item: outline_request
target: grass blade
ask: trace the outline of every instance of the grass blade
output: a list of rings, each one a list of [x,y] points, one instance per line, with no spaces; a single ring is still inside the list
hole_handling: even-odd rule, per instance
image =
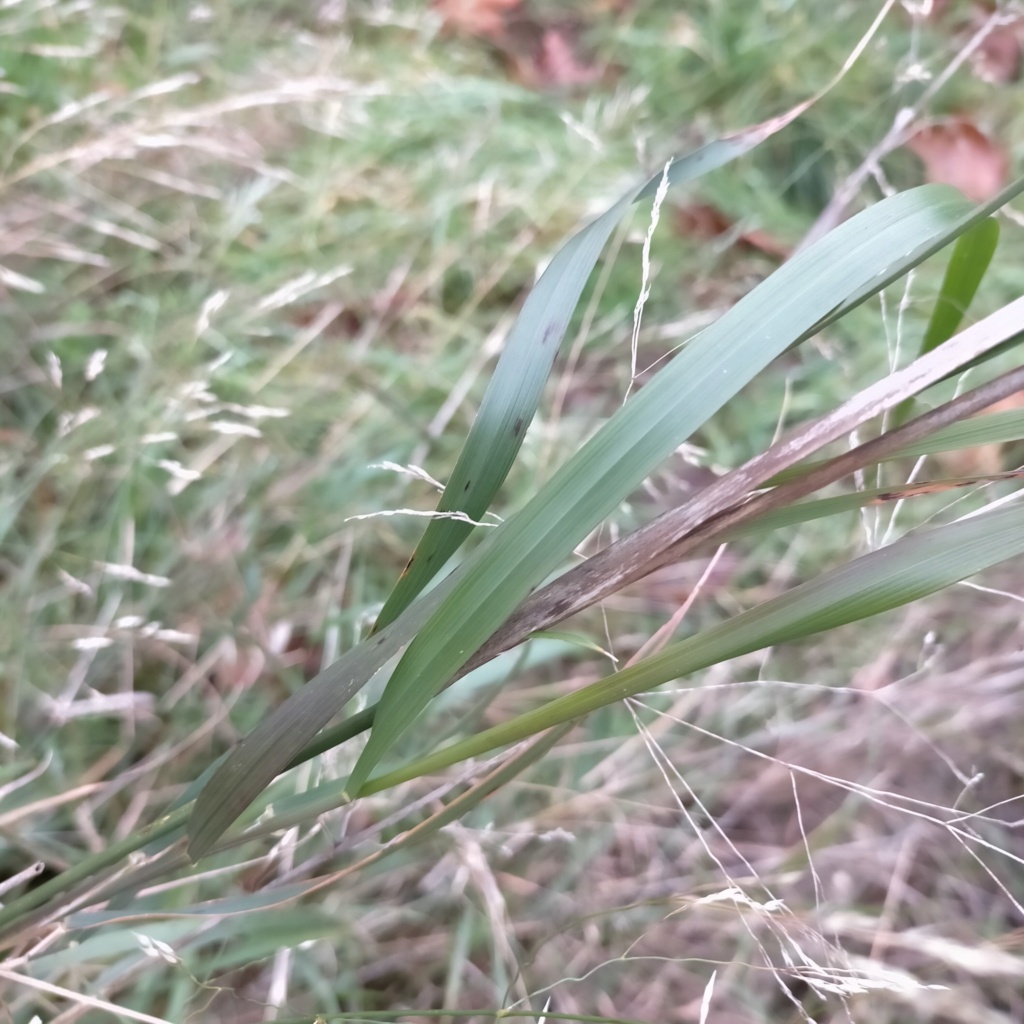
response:
[[[885,462],[931,455],[983,446],[1010,443],[1024,439],[1024,411],[1016,409],[976,416],[964,422],[948,425],[930,436],[902,446],[878,461]],[[828,461],[816,459],[800,463],[777,474],[768,481],[768,485],[777,485],[800,477]]]
[[[726,530],[721,536],[724,541],[746,536],[753,536],[878,504],[961,488],[1019,478],[1021,470],[1013,473],[963,477],[942,478],[919,481],[913,485],[872,488],[827,498],[818,499],[768,511],[758,518]]]
[[[201,857],[224,831],[291,761],[295,753],[305,747],[328,721],[337,714],[374,674],[407,643],[449,590],[452,581],[447,581],[417,602],[388,627],[354,647],[288,699],[238,744],[219,767],[199,793],[189,819],[189,856],[194,859]]]
[[[376,635],[359,644],[295,694],[246,737],[215,772],[198,797],[189,826],[189,856],[199,858],[252,801],[294,759],[388,659],[402,649],[429,618],[458,581],[450,577],[386,625],[383,611]],[[665,173],[671,186],[720,167],[750,150],[789,121],[787,115],[706,145],[695,152],[672,162]],[[586,236],[586,247],[565,246],[559,256],[569,250],[557,274],[547,278],[547,297],[537,310],[546,310],[551,324],[556,300],[553,288],[566,273],[574,280],[590,275],[585,261],[597,259],[603,241],[629,204],[654,192],[663,177],[659,175],[622,199],[610,212],[582,232]],[[388,616],[394,615],[433,575],[467,535],[458,529],[433,532],[439,546],[433,559],[414,556],[425,568],[415,570],[414,582],[404,583],[398,597],[392,594]],[[507,419],[509,406],[496,400],[489,418]],[[449,481],[445,494],[458,492],[459,480],[471,477],[467,468],[465,474]],[[514,433],[505,442],[517,449],[523,432]],[[482,440],[474,444],[473,463],[486,448]],[[500,483],[495,474],[485,479],[492,492]],[[466,525],[440,519],[438,526],[457,527]],[[481,496],[486,489],[477,476]],[[524,346],[531,340],[524,328]]]
[[[983,419],[1004,419],[1007,413],[958,423],[1024,388],[1024,368],[1019,368],[967,392],[903,425],[831,459],[808,465],[791,481],[749,496],[763,486],[763,476],[783,457],[799,457],[802,436],[815,446],[852,429],[890,406],[882,395],[865,403],[865,396],[878,391],[874,385],[825,418],[831,424],[826,430],[820,419],[781,441],[699,495],[611,545],[539,591],[516,610],[459,673],[471,670],[531,636],[535,638],[565,616],[565,602],[572,602],[571,615],[667,562],[686,558],[707,545],[844,511],[893,493],[891,488],[798,504],[810,494],[855,473],[927,444],[934,435],[951,438],[954,430],[968,431]],[[996,345],[1016,323],[1012,309],[975,324],[944,349],[941,364],[947,367],[951,358],[965,358],[985,345]],[[290,767],[349,739],[373,725],[375,705],[320,733],[314,744],[297,754]],[[906,392],[900,382],[912,376],[920,384],[928,381],[919,364],[937,361],[932,355],[882,380],[890,402]],[[983,440],[996,433],[1016,437],[1010,426],[995,426],[981,434]],[[750,472],[758,461],[764,464],[763,473]],[[636,546],[632,542],[650,533],[648,540]],[[604,562],[610,567],[607,573],[596,567]],[[710,496],[722,484],[718,499]],[[631,567],[623,579],[622,566]]]
[[[525,507],[492,532],[464,567],[451,593],[412,643],[385,688],[369,741],[351,775],[349,793],[358,792],[378,762],[444,684],[551,570],[680,444],[772,360],[854,294],[868,288],[893,261],[893,253],[912,254],[952,230],[972,209],[956,190],[933,184],[891,197],[858,215],[786,264],[694,340],[611,419]]]
[[[920,355],[930,351],[953,336],[971,303],[990,264],[998,243],[1000,232],[999,222],[992,216],[975,225],[961,236],[954,245],[940,291],[921,344]]]
[[[654,193],[664,177],[661,173],[629,193],[563,245],[531,291],[510,332],[468,436],[436,509],[440,513],[460,512],[475,522],[484,516],[514,462],[533,417],[571,317],[585,285],[607,241],[629,207]],[[473,524],[448,517],[431,520],[407,565],[378,616],[375,631],[391,623],[430,582],[474,529]],[[767,137],[765,125],[759,125],[670,161],[663,175],[671,186],[691,181],[736,159]]]
[[[918,532],[822,576],[605,679],[421,759],[401,769],[370,780],[357,795],[366,795],[441,769],[589,713],[607,705],[744,654],[832,629],[897,607],[936,592],[993,565],[1024,553],[1024,505],[1017,502],[930,530]]]
[[[912,266],[937,252],[952,240],[959,237],[989,217],[1019,195],[1024,189],[1024,176],[1017,179],[987,202],[972,209],[957,230],[945,238],[937,240],[930,249],[926,249]],[[815,332],[836,322],[871,295],[893,282],[903,275],[909,267],[899,269],[901,261],[895,261],[892,269],[887,270],[881,282],[873,282],[868,286],[856,291],[827,315],[815,328]]]
[[[995,217],[989,217],[975,224],[957,239],[950,257],[936,303],[922,339],[919,354],[923,355],[948,340],[953,336],[972,301],[990,264],[999,240],[1000,226]],[[898,425],[906,420],[913,410],[915,399],[909,399],[894,411],[893,423]]]

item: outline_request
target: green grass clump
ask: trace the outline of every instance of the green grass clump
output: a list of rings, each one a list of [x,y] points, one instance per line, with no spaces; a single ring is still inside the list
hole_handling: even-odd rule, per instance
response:
[[[385,669],[346,710],[384,703],[370,748],[349,741],[277,778],[240,821],[250,832],[191,865],[182,832],[210,765],[369,635],[425,525],[420,517],[366,513],[433,509],[460,456],[513,320],[562,242],[670,158],[787,111],[831,81],[874,15],[858,3],[763,2],[517,5],[500,34],[471,34],[443,21],[444,4],[86,4],[21,0],[0,24],[0,318],[6,343],[0,394],[0,877],[12,877],[0,1001],[9,1020],[213,1020],[520,1011],[551,1017],[660,1020],[673,1013],[776,1022],[848,1013],[882,1021],[1019,1017],[1021,889],[1009,809],[1020,791],[1019,628],[1012,564],[903,610],[855,624],[846,591],[827,635],[755,633],[759,616],[784,615],[853,564],[861,616],[888,607],[877,575],[922,540],[853,561],[935,517],[952,547],[926,576],[900,579],[893,605],[1009,556],[1020,538],[1013,505],[993,509],[993,490],[959,490],[729,534],[470,673],[417,714],[421,686],[440,687],[459,670],[450,654],[491,606],[475,592],[439,613],[388,691]],[[985,84],[965,64],[933,98],[925,92],[970,37],[968,17],[913,18],[898,9],[840,83],[788,129],[664,198],[650,250],[650,289],[634,353],[629,342],[651,204],[616,224],[578,303],[565,311],[566,339],[509,474],[485,507],[509,526],[591,438],[613,437],[619,408],[653,406],[670,356],[690,359],[717,329],[691,340],[780,268],[904,109],[925,97],[922,117],[967,112],[1014,153],[1022,119],[1014,88]],[[526,543],[555,516],[538,517],[503,570],[524,593],[661,513],[917,355],[943,286],[943,257],[930,260],[771,365],[670,445],[700,393],[671,411],[660,444],[678,451],[628,487],[609,471],[601,524],[571,537],[592,500],[564,508],[565,544],[525,582]],[[1020,214],[1003,207],[999,248],[964,323],[980,321],[1022,293]],[[965,472],[904,454],[830,495],[1013,466],[1004,447]],[[899,148],[875,161],[846,213],[922,180],[919,163]],[[1013,350],[907,404],[888,427],[1017,368]],[[939,188],[922,199],[923,238],[948,237],[967,205]],[[476,528],[454,562],[489,586],[491,531]],[[706,365],[727,368],[769,319],[763,308]],[[569,51],[582,79],[562,82],[549,54]],[[719,213],[714,232],[693,227],[696,203]],[[663,652],[626,667],[661,627]],[[531,737],[553,707],[565,729]],[[18,910],[38,892],[57,893],[42,909]],[[969,508],[991,518],[948,525]],[[874,418],[855,441],[883,432]]]

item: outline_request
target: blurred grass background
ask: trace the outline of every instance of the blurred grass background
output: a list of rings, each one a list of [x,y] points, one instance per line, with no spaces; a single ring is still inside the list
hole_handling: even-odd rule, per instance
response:
[[[202,769],[371,623],[423,526],[412,516],[349,521],[368,511],[433,507],[431,484],[381,465],[418,466],[445,480],[516,306],[563,237],[676,152],[786,111],[831,80],[877,11],[863,2],[606,0],[595,3],[93,3],[86,0],[16,0],[0,6],[0,302],[5,355],[0,381],[0,648],[2,652],[0,874],[41,859],[52,873],[155,817]],[[286,908],[93,928],[32,958],[24,973],[168,1021],[255,1021],[297,1014],[511,1006],[636,1019],[695,1021],[716,969],[709,1021],[1018,1021],[1024,1016],[1024,851],[1017,822],[1024,768],[1020,582],[1005,569],[984,593],[962,587],[925,606],[711,671],[704,685],[595,715],[542,765],[435,839]],[[840,85],[788,131],[669,202],[658,233],[638,366],[660,359],[779,265],[895,120],[958,54],[986,11],[963,2],[930,17],[904,2]],[[935,260],[899,289],[759,379],[603,531],[602,542],[763,447],[780,427],[818,414],[916,348],[942,273]],[[568,347],[496,513],[515,508],[622,400],[630,381],[629,329],[639,286],[643,214],[617,236],[583,301]],[[717,564],[688,623],[710,622],[778,591],[877,539],[893,512],[883,509],[733,546]],[[165,889],[168,911],[344,864],[409,819],[388,793],[241,862],[228,858]],[[588,651],[552,637],[470,679],[443,698],[408,755],[473,722],[495,721],[605,671]],[[704,565],[686,564],[632,589],[570,627],[626,659],[689,595]],[[966,119],[1018,167],[1024,117],[1020,88],[969,60],[928,105],[927,117]],[[1010,209],[976,316],[1022,292],[1023,215]],[[110,1012],[3,981],[3,1020],[102,1021]],[[924,180],[921,161],[903,147],[882,158],[857,202]],[[964,823],[991,844],[984,852],[929,816],[930,805],[975,812],[994,804],[1005,825]],[[898,531],[961,498],[942,496],[899,513]],[[762,895],[760,909],[724,896],[734,884]],[[348,750],[316,770],[341,774]],[[286,792],[314,778],[303,768]]]

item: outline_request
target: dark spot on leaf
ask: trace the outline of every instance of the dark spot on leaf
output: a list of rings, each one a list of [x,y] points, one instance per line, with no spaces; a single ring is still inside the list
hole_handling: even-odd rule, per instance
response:
[[[523,427],[523,417],[518,417],[515,422],[513,426],[513,433],[517,438],[522,431]]]
[[[553,340],[555,340],[558,332],[556,324],[550,324],[544,331],[542,339],[542,344],[545,345],[549,344]]]
[[[464,492],[468,491],[471,485],[471,481],[467,480],[463,488]]]

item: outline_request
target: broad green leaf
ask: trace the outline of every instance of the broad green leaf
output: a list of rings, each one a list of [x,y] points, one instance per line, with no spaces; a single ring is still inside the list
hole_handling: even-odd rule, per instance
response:
[[[514,462],[533,417],[571,317],[585,285],[611,233],[632,204],[654,193],[662,179],[661,173],[621,198],[614,206],[575,235],[559,250],[529,295],[510,332],[468,436],[436,509],[442,513],[460,512],[476,523],[483,517]],[[387,625],[399,615],[444,566],[474,528],[472,523],[450,518],[431,519],[415,551],[378,616],[375,630]],[[689,155],[670,162],[665,173],[669,186],[691,181],[745,153],[764,137],[761,125],[726,140],[717,140]]]
[[[384,690],[370,737],[350,777],[349,793],[359,791],[379,761],[430,700],[540,581],[675,449],[770,362],[850,298],[883,277],[893,264],[911,259],[956,228],[972,211],[964,198],[950,187],[930,185],[891,197],[858,215],[787,263],[697,337],[599,431],[525,507],[493,531],[462,567],[452,591],[411,643]]]
[[[682,679],[708,667],[760,649],[785,643],[887,611],[933,593],[991,566],[1024,553],[1024,504],[1018,501],[938,528],[918,531],[684,641],[600,681],[387,774],[370,780],[356,795],[366,795],[433,772],[532,735],[670,681]]]

